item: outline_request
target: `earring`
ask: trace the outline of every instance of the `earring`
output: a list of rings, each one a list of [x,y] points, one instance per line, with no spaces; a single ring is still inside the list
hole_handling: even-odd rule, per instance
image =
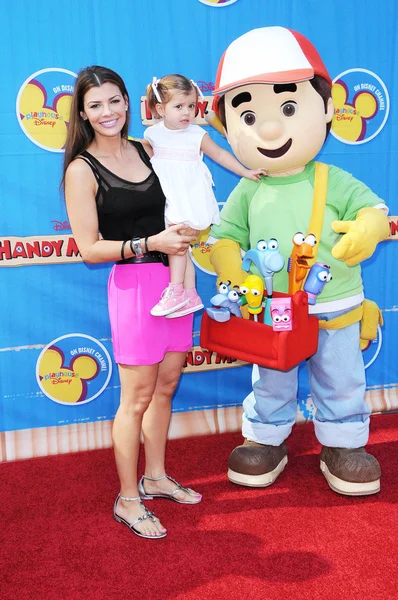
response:
[[[128,107],[125,107],[125,111],[129,110],[128,109]]]

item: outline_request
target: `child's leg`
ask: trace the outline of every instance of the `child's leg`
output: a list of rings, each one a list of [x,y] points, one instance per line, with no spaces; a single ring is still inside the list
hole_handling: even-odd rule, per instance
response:
[[[195,282],[195,268],[190,255],[188,251],[187,252],[185,256],[186,258],[185,276],[183,281],[184,283],[184,288],[187,290],[193,289],[196,287]]]
[[[187,255],[185,254],[181,256],[172,255],[168,255],[170,271],[170,282],[166,290],[163,291],[160,300],[150,311],[153,316],[166,316],[180,309],[188,304],[188,298],[185,297],[183,283],[184,282],[187,259]]]
[[[184,296],[187,300],[187,304],[184,306],[168,315],[167,318],[175,318],[184,316],[202,309],[203,305],[201,299],[197,293],[195,283],[195,268],[188,251],[186,254],[186,267],[184,281]]]
[[[183,255],[168,255],[169,264],[170,272],[170,282],[173,284],[183,284],[184,282],[184,287],[186,287],[185,283],[187,264],[188,261],[191,262],[187,252]]]

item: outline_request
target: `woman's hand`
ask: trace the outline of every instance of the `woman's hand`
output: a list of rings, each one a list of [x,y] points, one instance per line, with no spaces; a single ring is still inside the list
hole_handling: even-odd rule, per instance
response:
[[[165,230],[154,236],[149,237],[148,242],[148,249],[162,252],[173,255],[184,255],[188,249],[191,242],[193,242],[197,237],[199,232],[195,230],[183,223],[172,225]]]

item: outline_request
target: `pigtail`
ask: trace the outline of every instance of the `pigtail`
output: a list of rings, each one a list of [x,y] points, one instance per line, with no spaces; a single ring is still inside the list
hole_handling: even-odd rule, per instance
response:
[[[156,109],[156,105],[159,104],[159,100],[156,97],[153,88],[153,83],[147,85],[146,90],[146,97],[148,108],[152,115],[155,119],[159,119],[160,117]]]

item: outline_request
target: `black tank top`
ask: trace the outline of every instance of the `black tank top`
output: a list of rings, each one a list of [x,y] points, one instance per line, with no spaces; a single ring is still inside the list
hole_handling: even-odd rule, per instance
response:
[[[89,164],[98,183],[96,198],[100,233],[105,240],[124,240],[136,237],[142,238],[156,234],[165,229],[164,211],[165,207],[165,197],[162,191],[159,180],[153,170],[150,160],[141,143],[129,140],[137,150],[142,161],[152,171],[143,182],[134,183],[123,179],[110,171],[86,150],[79,156]]]

